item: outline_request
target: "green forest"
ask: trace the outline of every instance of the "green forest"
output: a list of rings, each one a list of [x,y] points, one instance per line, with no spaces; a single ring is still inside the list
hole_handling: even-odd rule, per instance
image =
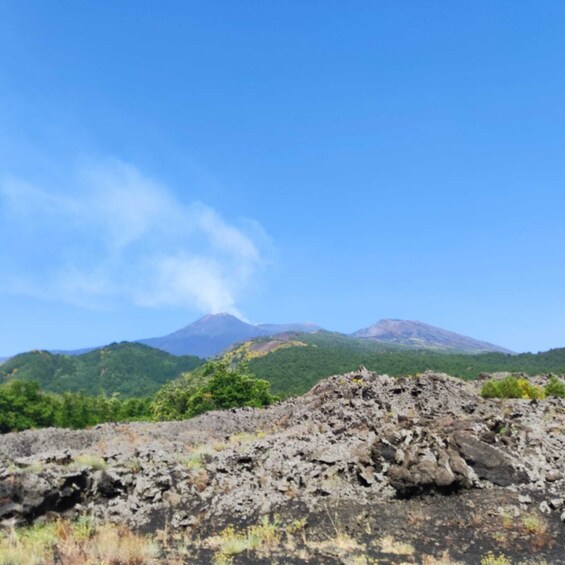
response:
[[[39,383],[14,380],[0,386],[0,433],[25,430],[30,428],[49,427],[83,428],[105,422],[115,422],[137,420],[150,420],[151,399],[130,398],[121,399],[116,395],[110,397],[104,396],[88,396],[81,393],[64,393],[60,395],[40,390]]]
[[[265,356],[249,359],[249,367],[257,376],[270,382],[274,393],[282,396],[303,394],[321,379],[331,375],[351,371],[362,365],[373,371],[393,376],[412,375],[429,369],[465,379],[476,379],[480,373],[501,371],[522,372],[529,374],[552,373],[565,374],[565,347],[535,354],[527,353],[515,355],[500,353],[484,353],[475,355],[443,352],[423,349],[411,349],[387,346],[367,340],[357,339],[327,332],[321,332],[316,334],[300,334],[299,339],[308,346],[281,348]]]

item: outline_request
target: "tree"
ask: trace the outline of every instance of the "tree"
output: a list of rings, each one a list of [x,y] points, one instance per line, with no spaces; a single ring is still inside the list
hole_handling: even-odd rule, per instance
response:
[[[0,387],[0,433],[37,427],[45,427],[55,425],[57,416],[60,409],[60,402],[57,398],[42,393],[37,382],[22,382],[15,380]]]
[[[160,420],[166,420],[190,418],[211,410],[218,410],[246,406],[261,407],[272,403],[276,398],[269,393],[270,382],[258,379],[244,364],[231,368],[226,361],[212,361],[190,373],[184,375],[179,379],[165,385],[156,395],[151,407],[153,418]]]

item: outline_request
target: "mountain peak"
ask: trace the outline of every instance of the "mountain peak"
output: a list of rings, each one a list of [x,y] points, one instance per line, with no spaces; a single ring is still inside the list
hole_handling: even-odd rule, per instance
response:
[[[140,342],[163,350],[178,355],[194,354],[202,357],[208,357],[216,355],[232,345],[256,338],[270,336],[289,331],[312,332],[319,330],[318,325],[297,323],[291,324],[250,324],[226,312],[207,314],[190,324],[166,336],[140,340]]]
[[[352,334],[354,336],[388,343],[444,350],[454,350],[472,352],[493,351],[510,353],[509,350],[493,344],[481,341],[418,321],[414,320],[388,319],[382,319],[367,328],[360,329]]]
[[[200,318],[191,324],[190,325],[198,324],[200,323],[204,323],[216,320],[235,320],[239,322],[244,323],[240,319],[233,315],[226,312],[221,312],[219,313],[209,313]]]

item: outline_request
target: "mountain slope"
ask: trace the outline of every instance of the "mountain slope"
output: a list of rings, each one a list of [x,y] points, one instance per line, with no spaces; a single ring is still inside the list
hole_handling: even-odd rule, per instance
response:
[[[266,338],[291,332],[303,334],[316,334],[324,331],[319,326],[310,323],[260,324],[255,325],[244,322],[229,314],[207,315],[179,330],[165,336],[139,340],[139,342],[176,355],[192,354],[201,357],[210,357],[220,354],[229,348],[256,338]],[[512,353],[505,348],[416,321],[390,320],[382,320],[376,324],[353,333],[350,337],[340,333],[340,340],[369,341],[391,346],[472,353],[485,352]]]
[[[140,340],[139,342],[162,350],[175,355],[193,354],[202,357],[214,356],[233,344],[260,336],[266,336],[268,332],[253,325],[248,324],[229,314],[217,314],[205,316],[183,328],[165,336]]]
[[[177,357],[142,344],[122,342],[99,348],[81,355],[67,355],[55,354],[45,351],[34,351],[17,355],[0,365],[0,383],[13,379],[38,382],[43,389],[55,392],[84,392],[88,394],[107,394],[120,393],[126,396],[146,396],[154,393],[166,382],[200,365],[203,361],[196,357]]]
[[[478,353],[460,352],[449,350],[419,348],[323,331],[311,334],[288,334],[283,340],[281,335],[273,338],[258,338],[240,345],[224,355],[229,360],[245,360],[256,375],[271,382],[273,393],[285,396],[291,394],[302,394],[322,378],[342,372],[352,371],[362,364],[371,370],[396,376],[421,373],[429,369],[448,373],[466,379],[477,378],[480,373],[501,371],[524,372],[531,374],[550,373],[565,374],[565,347],[535,354],[527,353],[514,355],[496,352]]]
[[[355,337],[369,339],[381,342],[429,349],[450,350],[465,352],[490,352],[513,353],[505,348],[423,323],[424,322],[392,319],[384,319],[366,328],[358,330],[351,335]]]
[[[311,324],[266,324],[254,325],[244,322],[229,314],[221,313],[222,314],[207,315],[187,326],[166,336],[139,340],[139,342],[162,350],[175,355],[196,355],[200,357],[209,357],[217,355],[232,345],[243,342],[256,337],[275,335],[287,331],[295,331],[310,332],[319,330],[318,326]]]

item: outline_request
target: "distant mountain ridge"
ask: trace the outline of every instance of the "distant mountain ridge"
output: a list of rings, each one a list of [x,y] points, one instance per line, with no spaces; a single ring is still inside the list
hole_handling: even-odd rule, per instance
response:
[[[139,339],[136,343],[144,344],[177,356],[192,355],[204,358],[214,357],[223,353],[228,349],[251,340],[278,336],[289,333],[300,334],[314,334],[328,331],[313,323],[293,323],[273,324],[267,323],[253,324],[245,322],[230,314],[220,313],[206,315],[182,328],[164,336]],[[351,334],[335,333],[346,340],[363,340],[377,344],[407,348],[427,349],[440,351],[473,353],[490,352],[514,353],[506,348],[426,324],[422,322],[393,319],[385,319]],[[100,348],[92,347],[72,351],[66,350],[50,351],[66,355],[81,355]]]
[[[119,393],[127,397],[144,396],[152,395],[165,383],[201,365],[204,361],[196,356],[175,356],[139,343],[122,342],[112,344],[77,355],[66,355],[36,350],[14,356],[0,365],[0,385],[13,379],[38,382],[43,389],[58,393],[69,392],[83,392],[90,395]]]
[[[231,347],[259,338],[273,337],[290,332],[301,334],[311,334],[326,330],[313,323],[253,324],[243,321],[229,313],[220,313],[206,315],[182,328],[164,336],[140,339],[135,342],[153,347],[177,356],[194,355],[203,358],[210,358],[221,354]],[[512,353],[508,349],[420,322],[394,319],[386,319],[348,335],[342,334],[344,338],[369,340],[383,344],[414,348],[475,353],[484,352]],[[89,348],[73,352],[66,352],[72,354],[88,352]]]
[[[484,352],[514,353],[509,350],[500,346],[479,340],[417,321],[413,321],[393,319],[383,319],[372,325],[354,332],[351,336],[387,343],[421,348],[447,350],[478,353]]]
[[[208,314],[185,327],[165,336],[138,340],[138,342],[154,347],[175,355],[195,355],[199,357],[211,357],[219,354],[232,345],[259,337],[265,337],[275,335],[289,331],[295,331],[303,333],[310,333],[320,330],[320,327],[310,323],[270,324],[261,324],[255,325],[244,322],[232,315],[225,313],[218,314]]]

